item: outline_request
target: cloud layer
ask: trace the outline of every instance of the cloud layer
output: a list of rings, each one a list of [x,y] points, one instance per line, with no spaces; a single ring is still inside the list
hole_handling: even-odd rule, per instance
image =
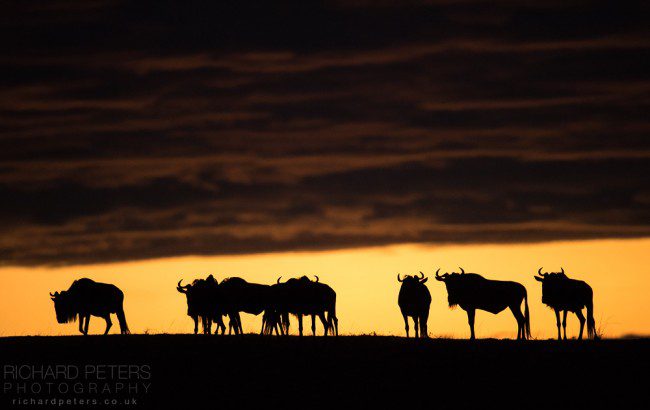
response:
[[[21,265],[89,263],[194,254],[218,254],[349,247],[404,242],[463,243],[650,236],[650,121],[650,48],[647,6],[557,2],[515,7],[512,2],[347,2],[258,5],[239,2],[234,6],[184,2],[181,8],[153,2],[88,1],[81,4],[63,2],[16,2],[0,19],[0,71],[0,263]]]

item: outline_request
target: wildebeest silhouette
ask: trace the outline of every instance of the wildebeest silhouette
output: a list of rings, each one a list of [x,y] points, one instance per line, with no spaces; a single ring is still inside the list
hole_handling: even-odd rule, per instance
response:
[[[204,334],[210,334],[213,320],[217,325],[216,334],[221,330],[222,334],[225,333],[225,326],[222,319],[223,312],[219,310],[215,300],[217,297],[217,291],[218,282],[211,274],[205,279],[195,279],[191,284],[181,285],[182,279],[177,283],[177,291],[186,295],[187,305],[187,315],[193,319],[194,323],[194,334],[198,334],[198,327],[199,319],[201,319]]]
[[[405,275],[402,279],[398,273],[397,279],[401,284],[398,299],[398,303],[404,320],[405,326],[406,336],[409,337],[409,331],[408,316],[413,319],[415,331],[415,337],[428,337],[427,324],[431,301],[431,295],[425,283],[429,278],[425,278],[424,273],[420,272],[421,276],[413,275]]]
[[[222,280],[219,285],[216,302],[219,310],[228,314],[234,324],[236,334],[243,334],[240,316],[240,312],[258,315],[264,311],[272,309],[272,299],[271,294],[272,290],[270,285],[250,283],[243,279],[238,277],[233,277]],[[263,324],[261,333],[264,333],[264,322]],[[270,316],[266,315],[267,321]]]
[[[338,336],[338,319],[336,315],[336,292],[329,286],[320,282],[317,275],[315,281],[310,280],[306,275],[299,278],[292,278],[283,283],[280,276],[273,287],[274,305],[282,320],[282,326],[286,335],[289,331],[289,313],[294,315],[298,318],[299,336],[303,336],[303,327],[302,316],[307,315],[312,317],[312,334],[315,335],[315,317],[318,316],[324,328],[324,337],[329,333]]]
[[[448,302],[450,307],[459,306],[467,312],[471,335],[471,339],[475,339],[474,325],[476,308],[496,314],[509,307],[516,319],[518,326],[517,340],[530,338],[530,317],[527,299],[527,292],[524,286],[517,282],[489,280],[476,273],[467,273],[460,267],[461,273],[452,272],[439,275],[439,268],[436,272],[436,279],[445,283],[448,293]],[[521,301],[525,301],[525,310],[522,315],[521,308]]]
[[[82,334],[87,335],[91,315],[103,318],[106,322],[105,336],[113,325],[109,314],[116,313],[118,320],[121,334],[128,334],[129,332],[123,308],[124,293],[114,285],[96,282],[87,278],[83,278],[74,281],[68,290],[49,294],[54,303],[58,323],[67,323],[75,320],[79,316],[79,330]]]
[[[582,339],[585,320],[582,309],[586,307],[587,311],[587,325],[588,337],[596,339],[598,338],[595,327],[595,322],[593,314],[593,289],[585,282],[568,278],[562,267],[561,272],[548,272],[542,273],[542,267],[538,271],[538,276],[534,276],[536,280],[542,282],[542,302],[551,308],[555,311],[558,334],[558,340],[561,340],[560,321],[560,311],[563,311],[563,315],[562,326],[564,330],[564,339],[567,340],[566,331],[566,321],[568,311],[573,312],[578,318],[580,322],[580,330],[578,339]]]

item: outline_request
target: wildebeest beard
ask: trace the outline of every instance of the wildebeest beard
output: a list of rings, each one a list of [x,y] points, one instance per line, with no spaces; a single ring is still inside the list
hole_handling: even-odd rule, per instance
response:
[[[58,323],[66,323],[75,322],[77,318],[78,313],[72,296],[66,293],[62,293],[55,299],[55,310],[57,318]]]

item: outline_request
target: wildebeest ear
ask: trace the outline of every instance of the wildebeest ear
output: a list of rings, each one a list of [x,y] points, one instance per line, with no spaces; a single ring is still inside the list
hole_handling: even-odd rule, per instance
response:
[[[428,278],[429,277],[425,278],[421,280],[420,279],[420,283],[424,283],[427,282]]]
[[[542,278],[535,276],[534,278],[538,281],[543,282],[543,278]]]

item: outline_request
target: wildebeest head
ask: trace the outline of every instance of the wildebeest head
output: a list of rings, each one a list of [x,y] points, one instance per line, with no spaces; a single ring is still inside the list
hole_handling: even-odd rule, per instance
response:
[[[57,322],[61,324],[70,322],[76,320],[77,313],[75,307],[74,299],[71,294],[67,291],[58,292],[53,293],[55,294],[50,293],[51,298],[54,303],[57,321]]]
[[[423,272],[420,272],[420,276],[416,275],[406,275],[402,278],[400,274],[398,272],[397,278],[398,282],[402,283],[402,287],[407,286],[416,286],[420,284],[424,284],[428,279],[429,278],[426,278]]]
[[[461,303],[466,299],[471,299],[474,294],[479,290],[480,282],[486,280],[481,276],[474,273],[466,273],[462,267],[459,267],[460,273],[456,272],[439,274],[440,268],[436,272],[436,280],[444,282],[446,286],[448,294],[448,302],[450,307],[453,307]]]
[[[205,313],[208,301],[207,299],[208,293],[218,285],[218,281],[210,274],[207,279],[195,279],[191,284],[181,285],[182,280],[179,280],[177,287],[177,291],[186,295],[188,310],[187,314],[190,316],[201,315]]]
[[[401,284],[398,299],[398,304],[404,315],[416,317],[422,317],[428,313],[431,298],[425,283],[428,280],[422,271],[419,275],[406,275],[402,278],[400,274],[397,275],[397,279]]]
[[[551,282],[559,280],[568,279],[567,275],[565,273],[563,268],[562,267],[560,272],[546,272],[542,273],[542,268],[540,267],[538,271],[538,276],[533,277],[538,281],[542,282],[544,284],[547,280]]]
[[[573,281],[569,279],[562,268],[560,272],[544,272],[543,274],[541,266],[538,271],[538,276],[533,276],[536,280],[542,283],[542,302],[550,306],[555,306],[564,305],[568,302],[570,302],[571,297],[566,285]]]

